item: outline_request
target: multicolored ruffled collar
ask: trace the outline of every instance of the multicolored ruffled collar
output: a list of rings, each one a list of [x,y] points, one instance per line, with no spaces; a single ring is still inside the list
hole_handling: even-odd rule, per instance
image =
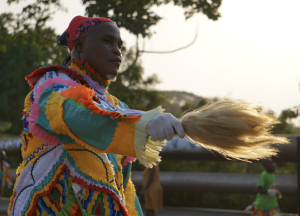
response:
[[[103,78],[98,74],[95,71],[92,67],[90,67],[88,63],[84,60],[78,61],[80,60],[76,59],[73,58],[71,62],[70,69],[71,69],[78,72],[80,74],[94,87],[96,91],[103,95],[107,90],[110,84],[110,80],[106,80]]]

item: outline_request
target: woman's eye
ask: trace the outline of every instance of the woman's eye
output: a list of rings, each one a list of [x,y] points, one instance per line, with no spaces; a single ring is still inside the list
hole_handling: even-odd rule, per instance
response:
[[[105,39],[104,42],[108,44],[112,43],[111,42],[109,39]]]

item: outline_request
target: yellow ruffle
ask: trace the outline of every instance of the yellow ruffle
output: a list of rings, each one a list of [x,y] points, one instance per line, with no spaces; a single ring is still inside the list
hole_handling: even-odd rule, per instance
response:
[[[139,216],[139,214],[135,209],[135,187],[132,181],[131,180],[131,172],[127,183],[125,189],[125,203],[126,209],[127,209],[130,216]]]
[[[31,104],[30,96],[31,96],[32,91],[30,91],[27,95],[24,101],[24,110],[23,111],[27,113],[25,114],[28,114],[30,110]]]
[[[23,143],[22,148],[21,146],[22,158],[24,159],[30,156],[34,153],[40,148],[41,148],[44,143],[44,142],[37,137],[35,136],[31,133],[23,132],[23,138],[25,141],[25,136],[27,141],[27,147],[25,142],[24,144],[23,141],[20,143]],[[41,149],[39,153],[45,151],[46,148],[45,147],[42,151]],[[34,161],[35,160],[31,161],[34,162]],[[25,150],[26,147],[26,152]]]
[[[145,167],[150,168],[154,165],[158,164],[161,160],[161,156],[160,158],[159,153],[162,149],[162,146],[165,145],[165,141],[152,141],[150,137],[148,135],[146,131],[147,124],[158,114],[163,112],[165,110],[160,107],[144,113],[138,123],[136,124],[135,129],[134,147],[136,156],[140,163],[144,165]]]
[[[116,109],[116,106],[120,106],[118,99],[112,95],[107,95],[108,93],[108,91],[106,91],[105,94],[107,96],[107,100],[113,104]]]
[[[64,124],[63,117],[63,108],[62,104],[63,104],[65,100],[66,99],[59,94],[60,93],[55,92],[54,91],[47,102],[45,114],[47,115],[47,119],[49,120],[49,124],[52,130],[56,132],[58,134],[65,134],[65,131],[63,125]]]
[[[87,149],[83,146],[79,144],[75,143],[67,143],[69,144],[65,144],[65,148],[73,159],[76,164],[77,167],[84,173],[92,177],[94,180],[101,181],[108,184],[112,184],[114,188],[118,189],[117,188],[114,182],[109,183],[109,181],[113,180],[115,175],[114,171],[113,166],[107,157],[107,155],[105,154],[98,155],[102,160],[98,159],[96,155],[94,155],[87,151],[80,151],[81,150],[85,150]],[[106,177],[106,172],[103,170],[107,170],[108,177],[107,175]],[[70,150],[72,149],[77,149],[78,151]],[[102,162],[103,161],[106,167],[105,168]]]

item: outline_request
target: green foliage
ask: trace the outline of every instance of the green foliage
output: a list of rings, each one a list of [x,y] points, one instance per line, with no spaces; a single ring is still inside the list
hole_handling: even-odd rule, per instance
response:
[[[298,116],[298,110],[296,111],[294,111],[290,109],[285,109],[287,110],[283,110],[278,118],[281,123],[280,124],[276,124],[273,129],[273,134],[297,134],[297,133],[293,127],[293,125],[288,123],[288,120],[299,117]],[[271,112],[270,114],[272,114]]]
[[[11,128],[12,124],[9,122],[0,122],[0,133],[2,133],[6,131]]]
[[[0,31],[6,34],[0,34],[3,36],[0,44],[5,44],[5,48],[0,53],[0,74],[1,78],[0,83],[0,96],[1,100],[0,107],[0,120],[11,122],[13,126],[9,132],[15,134],[19,134],[22,129],[22,124],[21,120],[22,114],[22,110],[24,106],[24,100],[30,89],[24,78],[25,76],[30,74],[31,72],[40,67],[49,64],[60,64],[68,53],[66,50],[56,45],[57,36],[52,28],[30,28],[11,33],[6,22],[9,19],[12,24],[16,22],[11,14],[0,14]]]
[[[13,20],[13,15],[10,13],[2,13],[4,14],[0,14],[0,52],[5,52],[7,48],[6,43],[7,40],[9,40],[10,34],[9,36],[8,27],[9,26],[12,24]]]
[[[99,16],[106,17],[112,20],[122,27],[126,29],[135,35],[139,35],[140,34],[144,37],[151,36],[150,27],[156,25],[162,18],[156,14],[151,10],[153,6],[158,6],[163,4],[167,4],[172,2],[176,5],[181,7],[185,9],[185,15],[186,19],[190,18],[196,13],[201,12],[206,15],[209,19],[216,20],[221,16],[218,10],[223,0],[210,0],[212,1],[204,0],[199,1],[189,0],[142,0],[144,1],[135,0],[83,0],[83,3],[87,5],[86,10],[87,15],[91,17],[94,16]]]
[[[15,16],[12,23],[14,24],[10,26],[10,30],[13,30],[13,32],[25,32],[25,34],[28,29],[34,29],[37,31],[44,29],[45,24],[51,17],[55,12],[59,10],[63,10],[66,11],[66,9],[62,7],[61,3],[60,5],[60,0],[35,0],[37,1],[30,4],[29,4],[23,8],[21,13],[13,15]],[[7,0],[7,2],[10,6],[13,3],[19,3],[19,0]]]

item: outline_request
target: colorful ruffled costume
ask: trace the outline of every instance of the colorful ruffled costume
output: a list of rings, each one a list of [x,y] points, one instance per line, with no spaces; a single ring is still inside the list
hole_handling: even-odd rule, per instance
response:
[[[23,130],[21,136],[23,162],[18,168],[16,182],[8,211],[10,215],[95,215],[129,215],[133,216],[142,214],[139,202],[136,195],[134,186],[131,180],[131,162],[137,158],[145,167],[150,167],[160,161],[158,154],[164,142],[153,142],[146,133],[146,126],[155,116],[163,111],[160,107],[147,112],[128,109],[127,105],[109,94],[107,88],[111,82],[103,79],[84,61],[73,60],[70,67],[58,66],[48,66],[36,70],[26,78],[32,89],[25,100],[25,106],[23,114]]]

